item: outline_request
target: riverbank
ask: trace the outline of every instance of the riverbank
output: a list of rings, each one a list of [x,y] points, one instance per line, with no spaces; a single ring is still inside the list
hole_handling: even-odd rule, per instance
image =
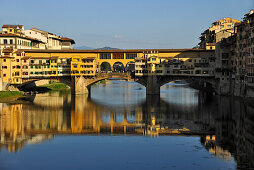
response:
[[[106,80],[103,80],[99,81],[96,83],[92,85],[102,84],[106,84]]]
[[[52,82],[52,83],[44,85],[39,86],[39,87],[48,88],[49,90],[58,91],[67,90],[71,88],[65,84],[56,82]]]
[[[22,97],[24,93],[19,91],[0,91],[0,102],[9,102],[17,100],[17,98]]]

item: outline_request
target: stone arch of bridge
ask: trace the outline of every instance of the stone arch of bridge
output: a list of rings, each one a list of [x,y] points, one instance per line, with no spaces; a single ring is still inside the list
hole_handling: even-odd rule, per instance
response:
[[[99,75],[97,78],[93,79],[87,81],[86,87],[89,88],[94,84],[100,81],[109,79],[114,78],[120,79],[128,81],[129,80],[131,80],[131,76],[127,74],[122,73],[118,75],[116,74],[109,74],[104,76],[104,75],[100,77]]]
[[[72,83],[71,85],[71,78],[69,77],[61,77],[55,78],[51,77],[53,78],[44,78],[46,79],[41,78],[37,78],[28,80],[29,81],[24,81],[20,86],[19,84],[18,89],[24,91],[30,91],[30,89],[32,89],[42,85],[48,84],[52,81],[53,81],[57,82],[62,83],[70,87],[71,87]]]
[[[178,80],[183,81],[185,81],[188,85],[190,87],[197,90],[201,90],[209,92],[215,92],[215,82],[213,82],[210,78],[202,77],[198,77],[180,76],[166,76],[164,77],[159,77],[158,81],[160,82],[160,87],[170,82]]]

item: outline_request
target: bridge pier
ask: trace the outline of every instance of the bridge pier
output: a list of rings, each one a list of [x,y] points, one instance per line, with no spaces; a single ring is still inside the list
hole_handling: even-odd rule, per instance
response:
[[[160,83],[158,83],[158,77],[156,75],[152,75],[147,77],[146,88],[146,95],[160,95]]]
[[[88,94],[90,92],[90,88],[87,88],[86,84],[87,85],[86,81],[88,81],[82,76],[72,76],[71,79],[71,94],[75,94],[73,95],[80,94]]]

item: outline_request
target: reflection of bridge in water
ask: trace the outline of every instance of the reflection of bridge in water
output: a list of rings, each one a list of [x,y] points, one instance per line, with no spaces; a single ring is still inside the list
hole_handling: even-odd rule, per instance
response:
[[[83,95],[73,98],[69,95],[64,94],[61,98],[53,93],[50,97],[45,94],[30,97],[29,102],[23,102],[23,104],[12,104],[14,105],[1,104],[0,125],[1,138],[0,147],[8,147],[10,151],[15,151],[22,147],[26,142],[34,143],[50,139],[55,135],[68,134],[112,134],[147,135],[155,136],[160,135],[196,135],[201,136],[201,142],[209,152],[224,158],[233,156],[239,166],[248,165],[253,163],[254,152],[254,147],[253,143],[254,139],[253,130],[254,124],[253,119],[253,109],[245,106],[240,102],[221,97],[213,102],[205,101],[203,96],[201,95],[198,102],[188,107],[166,102],[157,98],[148,98],[143,102],[135,106],[120,107],[116,108],[101,105]]]
[[[145,135],[157,136],[160,135],[200,135],[213,134],[213,131],[206,131],[201,124],[195,124],[193,120],[195,113],[199,113],[194,110],[186,112],[186,109],[182,109],[174,105],[168,104],[162,100],[153,98],[153,101],[149,98],[145,101],[135,106],[119,108],[109,107],[101,105],[90,99],[85,95],[77,96],[73,96],[66,94],[57,93],[57,96],[53,93],[49,95],[48,93],[28,97],[20,104],[15,104],[11,105],[5,104],[1,104],[0,124],[1,140],[1,146],[8,146],[11,150],[15,150],[21,147],[28,141],[35,141],[32,139],[36,138],[36,141],[45,140],[52,137],[52,135],[63,134],[122,134]]]
[[[101,105],[91,100],[85,95],[75,96],[67,95],[59,100],[56,100],[57,97],[52,96],[48,97],[40,93],[40,97],[31,97],[27,100],[33,101],[33,105],[26,104],[20,105],[20,112],[26,117],[32,120],[22,120],[25,127],[26,125],[26,134],[65,134],[78,133],[82,134],[101,133],[128,134],[152,135],[167,134],[189,135],[212,134],[213,132],[208,129],[204,129],[203,125],[196,123],[194,123],[193,118],[198,116],[193,114],[198,114],[194,110],[188,111],[189,108],[181,108],[176,105],[167,103],[160,99],[153,96],[140,104],[131,108],[130,107],[120,108],[114,108]]]

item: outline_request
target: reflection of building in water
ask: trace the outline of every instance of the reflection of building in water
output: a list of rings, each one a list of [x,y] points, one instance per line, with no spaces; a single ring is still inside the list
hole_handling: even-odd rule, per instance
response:
[[[237,164],[237,169],[254,169],[254,109],[245,105],[238,100],[234,100],[224,97],[219,97],[217,101],[216,106],[218,106],[213,109],[214,111],[213,117],[214,118],[210,117],[210,124],[215,128],[216,140],[216,150],[219,146],[221,148],[218,150],[224,150],[222,155],[227,157],[230,153],[234,158]],[[209,121],[206,122],[209,123]]]
[[[0,138],[1,142],[0,144],[0,148],[5,147],[9,148],[8,149],[8,151],[15,151],[20,149],[23,145],[23,137],[25,136],[24,132],[23,123],[22,118],[23,120],[22,110],[22,106],[21,104],[17,105],[10,105],[2,104],[1,102],[1,107],[2,109],[0,113],[0,130],[1,134]],[[5,144],[6,144],[6,146],[2,145]]]
[[[224,149],[216,144],[216,136],[214,135],[205,135],[207,136],[202,136],[201,138],[201,142],[208,151],[212,154],[221,159],[229,161],[233,159],[233,158],[230,152],[229,151]]]
[[[52,137],[52,135],[43,135],[45,136],[39,135],[35,135],[31,136],[26,134],[26,130],[27,130],[25,125],[26,119],[27,117],[24,115],[23,110],[23,105],[21,104],[10,105],[4,104],[1,103],[0,120],[0,130],[1,134],[0,139],[0,149],[6,147],[7,147],[9,152],[12,152],[20,150],[26,142],[27,141],[35,141],[40,142],[38,141],[43,141]]]
[[[165,134],[179,134],[189,132],[191,131],[184,126],[188,123],[179,123],[179,118],[185,118],[185,116],[174,115],[166,115],[169,111],[173,113],[176,108],[169,106],[165,107],[165,103],[160,103],[160,99],[156,100],[148,100],[140,106],[130,107],[115,110],[105,106],[101,106],[91,101],[84,95],[74,97],[70,95],[57,96],[53,93],[48,95],[42,94],[31,97],[27,100],[34,101],[33,104],[18,104],[10,105],[2,104],[1,115],[1,144],[6,144],[6,140],[8,137],[8,142],[16,144],[18,143],[23,145],[24,142],[34,143],[35,139],[43,139],[44,137],[40,136],[35,137],[34,135],[49,134],[93,133],[124,134],[154,135]],[[33,135],[34,139],[30,139]],[[106,121],[103,119],[106,117]]]
[[[9,151],[15,151],[21,149],[25,143],[36,143],[51,138],[53,134],[131,134],[157,136],[162,135],[201,135],[201,142],[209,152],[224,160],[231,160],[233,156],[240,168],[248,165],[253,167],[254,147],[253,140],[254,142],[254,109],[247,107],[236,100],[221,97],[215,102],[206,103],[202,99],[195,108],[188,106],[189,110],[178,104],[166,103],[159,99],[148,97],[146,101],[140,105],[121,108],[102,106],[84,96],[79,96],[73,97],[66,95],[56,97],[56,101],[50,104],[48,97],[44,95],[36,95],[34,104],[15,104],[13,105],[1,104],[0,117],[0,124],[1,140],[0,147],[8,147]],[[44,100],[48,102],[38,102]]]

